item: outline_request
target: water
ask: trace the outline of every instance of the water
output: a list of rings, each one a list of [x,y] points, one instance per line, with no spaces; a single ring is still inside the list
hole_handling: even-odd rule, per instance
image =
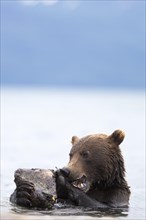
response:
[[[91,219],[96,218],[111,219],[115,218],[120,219],[145,219],[145,125],[145,113],[144,92],[136,91],[118,91],[78,90],[65,89],[63,90],[52,89],[12,88],[2,88],[1,93],[1,185],[1,214],[2,219],[71,219]],[[122,129],[126,132],[126,137],[124,141],[121,145],[121,149],[124,155],[128,182],[131,187],[131,195],[129,209],[118,210],[92,211],[82,209],[78,207],[74,208],[69,207],[65,208],[54,209],[50,211],[45,211],[30,210],[12,205],[9,201],[10,194],[15,190],[14,177],[14,171],[18,168],[49,168],[62,167],[67,164],[69,151],[71,147],[71,136],[76,135],[81,137],[88,134],[97,133],[104,133],[109,134],[118,128]]]

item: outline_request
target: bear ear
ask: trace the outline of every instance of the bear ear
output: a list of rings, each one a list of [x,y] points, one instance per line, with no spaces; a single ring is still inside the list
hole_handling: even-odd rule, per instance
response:
[[[112,138],[112,141],[118,145],[120,145],[123,140],[124,140],[125,134],[122,130],[115,130],[109,137],[111,140]]]
[[[71,142],[73,145],[79,141],[79,138],[77,136],[73,136]]]

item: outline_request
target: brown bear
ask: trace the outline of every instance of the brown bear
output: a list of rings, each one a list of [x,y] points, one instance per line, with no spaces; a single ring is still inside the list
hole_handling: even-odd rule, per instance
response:
[[[130,193],[129,187],[125,179],[125,172],[124,161],[119,146],[123,140],[125,136],[124,132],[120,130],[115,130],[111,135],[99,134],[89,135],[82,138],[81,139],[76,136],[72,136],[72,147],[70,153],[70,160],[67,166],[58,172],[57,183],[57,191],[58,197],[63,198],[68,198],[76,204],[82,206],[94,208],[103,207],[123,207],[128,206]]]
[[[125,178],[125,172],[124,161],[119,146],[125,137],[124,132],[120,130],[116,130],[111,135],[99,134],[89,135],[80,139],[76,136],[72,136],[72,147],[70,153],[70,160],[67,166],[57,171],[32,169],[30,170],[20,169],[15,172],[16,191],[11,195],[10,201],[22,206],[42,208],[50,208],[54,203],[61,201],[66,201],[72,204],[72,203],[79,206],[87,207],[93,209],[115,207],[127,207],[129,202],[130,191]],[[56,197],[55,201],[51,198]]]

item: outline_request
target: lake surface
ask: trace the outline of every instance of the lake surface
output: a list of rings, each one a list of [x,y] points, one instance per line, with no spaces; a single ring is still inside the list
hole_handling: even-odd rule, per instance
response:
[[[143,91],[93,90],[50,89],[28,88],[2,88],[1,91],[1,218],[4,219],[88,219],[145,219],[145,95]],[[14,171],[18,168],[60,168],[67,164],[68,160],[68,156],[71,146],[71,137],[74,135],[81,137],[88,134],[99,133],[111,134],[115,130],[120,128],[125,131],[126,135],[124,142],[120,145],[125,160],[126,172],[126,177],[128,182],[131,187],[131,195],[129,209],[101,211],[90,211],[79,208],[66,208],[54,209],[50,211],[40,211],[30,210],[14,206],[9,201],[10,194],[15,190],[14,177]]]

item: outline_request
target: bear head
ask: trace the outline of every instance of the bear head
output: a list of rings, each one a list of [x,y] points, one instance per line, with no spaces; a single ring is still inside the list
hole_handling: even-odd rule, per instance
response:
[[[122,184],[124,180],[125,171],[123,158],[119,146],[123,140],[125,136],[124,132],[120,130],[115,130],[111,135],[99,134],[95,134],[86,136],[82,138],[78,138],[77,136],[72,136],[72,147],[69,155],[70,159],[68,165],[62,169],[67,175],[68,179],[72,185],[81,189],[86,192],[87,192],[91,189],[96,187],[102,189],[108,188],[113,186]]]

